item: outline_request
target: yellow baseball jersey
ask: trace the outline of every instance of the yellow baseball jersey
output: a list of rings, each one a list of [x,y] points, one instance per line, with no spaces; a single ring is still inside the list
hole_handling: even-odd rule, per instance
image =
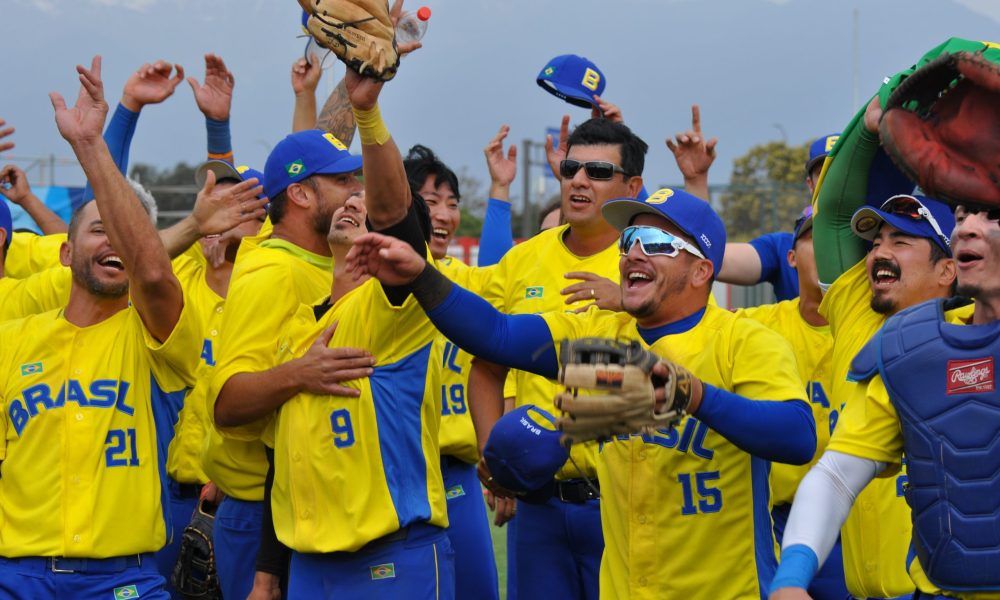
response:
[[[431,371],[432,389],[438,390],[441,407],[441,419],[439,440],[441,454],[455,457],[469,464],[475,464],[479,461],[478,442],[468,406],[467,385],[473,357],[439,334],[431,351]],[[439,270],[450,279],[465,288],[475,292],[481,288],[482,280],[491,268],[473,268],[452,257],[445,257],[437,263]]]
[[[875,480],[858,496],[841,532],[845,580],[849,591],[856,597],[894,597],[913,592],[913,584],[906,571],[906,560],[911,532],[910,510],[901,492],[907,476],[902,472],[896,478]],[[835,449],[834,440],[839,429],[839,418],[852,403],[864,401],[865,387],[847,380],[847,375],[852,359],[885,322],[886,317],[870,309],[871,292],[865,265],[862,260],[839,277],[825,294],[819,310],[829,323],[833,337],[832,380],[829,396],[831,404],[831,422],[836,423],[828,448]]]
[[[163,479],[168,444],[187,388],[192,384],[198,340],[186,306],[169,339],[161,344],[148,333],[137,311],[130,306],[98,324],[81,328],[66,321],[61,309],[0,325],[0,397],[3,438],[0,455],[0,556],[62,556],[99,558],[156,551],[166,544],[170,510]]]
[[[185,302],[189,306],[197,325],[197,330],[203,339],[199,349],[195,386],[189,391],[177,421],[173,438],[168,449],[167,474],[176,481],[191,484],[202,484],[208,481],[202,462],[202,454],[207,436],[212,429],[207,413],[205,390],[210,369],[209,362],[213,362],[214,342],[218,334],[224,300],[209,287],[206,280],[206,264],[199,245],[195,244],[189,251],[172,261],[173,269],[183,289]]]
[[[903,438],[898,416],[880,376],[876,374],[868,383],[858,385],[865,391],[862,397],[845,408],[829,446],[831,450],[886,463],[890,465],[872,484],[889,479],[894,481],[902,466],[903,450]],[[947,592],[936,587],[927,578],[919,561],[913,558],[908,562],[909,574],[912,580],[911,587],[915,584],[920,591],[929,594],[942,594],[970,600],[1000,600],[1000,593],[994,592],[970,593]],[[972,304],[946,312],[946,321],[955,324],[968,324],[971,320],[973,308]]]
[[[439,334],[412,295],[399,307],[391,305],[378,281],[371,279],[342,297],[317,323],[310,306],[303,306],[296,322],[310,323],[307,332],[293,331],[280,353],[284,361],[303,355],[322,331],[338,321],[330,346],[366,348],[378,359],[371,376],[342,384],[360,390],[360,396],[351,398],[303,393],[289,400],[278,411],[274,421],[275,473],[272,503],[276,535],[284,544],[301,553],[356,551],[367,543],[418,521],[448,527],[438,442],[440,416],[439,391],[427,383],[431,349]]]
[[[60,245],[67,240],[67,234],[40,235],[24,232],[15,232],[11,237],[11,245],[7,252],[4,265],[4,274],[8,277],[24,279],[35,273],[60,266]]]
[[[563,225],[542,232],[530,239],[513,247],[494,267],[488,278],[484,280],[481,295],[502,312],[510,314],[534,314],[552,311],[570,311],[588,305],[590,300],[567,306],[560,290],[575,282],[564,277],[566,272],[585,271],[619,282],[619,254],[616,243],[596,254],[588,257],[575,256],[566,246],[563,239],[570,225]],[[553,402],[561,387],[543,377],[520,371],[512,371],[516,390],[516,405],[533,404],[553,414],[559,414]],[[570,455],[583,473],[570,461],[556,475],[556,479],[575,479],[585,475],[591,477],[596,475],[596,443],[574,445]]]
[[[314,254],[283,240],[258,238],[243,240],[231,278],[225,310],[221,314],[218,341],[213,347],[215,364],[206,394],[207,414],[212,418],[219,391],[228,379],[237,373],[264,371],[277,365],[280,334],[303,304],[312,304],[328,294],[332,285],[332,259]],[[263,499],[263,484],[267,469],[263,445],[259,438],[263,423],[222,431],[215,427],[222,437],[211,436],[205,459],[206,474],[228,495],[241,500],[258,501]]]
[[[621,436],[599,447],[597,469],[602,495],[601,515],[605,544],[600,573],[600,597],[618,598],[759,599],[773,577],[777,559],[770,515],[769,461],[750,456],[694,417],[686,416],[674,430]],[[682,365],[706,383],[760,401],[805,400],[804,385],[795,370],[774,367],[795,364],[791,348],[778,334],[751,319],[741,318],[716,306],[708,306],[700,321],[688,330],[660,337],[649,349]],[[627,314],[593,310],[583,314],[547,313],[543,316],[557,345],[562,339],[595,336],[640,341],[635,320]],[[707,555],[711,556],[712,568],[705,568]]]
[[[56,309],[67,304],[72,283],[72,275],[68,267],[59,266],[37,272],[22,279],[15,279],[11,277],[0,277],[0,322],[16,319]]]
[[[818,460],[826,446],[833,426],[827,390],[831,389],[831,371],[830,366],[833,344],[829,326],[814,326],[805,321],[800,314],[799,298],[777,303],[739,310],[735,313],[755,320],[780,334],[791,346],[797,361],[799,375],[806,387],[806,395],[810,402],[816,425],[817,448],[813,458],[809,464],[800,466],[784,464],[773,464],[771,472],[772,497],[774,505],[791,504],[799,483],[808,471]]]

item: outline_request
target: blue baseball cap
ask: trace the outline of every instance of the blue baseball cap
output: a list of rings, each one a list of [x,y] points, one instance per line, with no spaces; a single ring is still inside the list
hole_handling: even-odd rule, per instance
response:
[[[910,235],[926,238],[936,244],[952,257],[950,236],[955,226],[954,216],[949,206],[942,202],[925,196],[902,194],[890,197],[879,209],[869,206],[865,206],[856,211],[852,217],[851,226],[855,234],[868,241],[873,241],[883,223],[887,223],[899,230]]]
[[[596,107],[592,96],[602,94],[605,88],[606,82],[604,75],[593,62],[583,57],[571,54],[557,56],[550,60],[542,69],[537,77],[536,81],[540,87],[571,104],[586,108]]]
[[[13,231],[12,215],[6,200],[1,198],[0,199],[0,229],[6,230],[6,238],[4,248],[5,252],[9,250],[11,243]]]
[[[556,426],[554,417],[546,411],[533,405],[525,405],[515,409],[501,417],[493,427],[483,452],[483,456],[493,478],[500,485],[518,494],[519,498],[529,502],[542,501],[552,496],[554,489],[554,476],[568,459],[569,451],[559,443],[561,435]]]
[[[317,174],[333,174],[350,173],[360,170],[362,166],[362,156],[351,154],[343,143],[333,135],[319,130],[313,129],[298,132],[288,135],[274,147],[266,161],[264,173],[264,192],[267,197],[272,199],[292,184]]]
[[[793,237],[793,241],[796,241],[805,233],[812,229],[813,221],[813,209],[811,205],[807,205],[803,210],[795,222]]]
[[[652,214],[664,217],[693,239],[706,258],[712,262],[714,269],[714,276],[717,277],[722,267],[726,243],[726,233],[724,223],[708,202],[682,190],[669,188],[661,188],[644,200],[625,198],[618,199],[607,202],[602,210],[605,220],[620,231],[631,225],[633,219],[640,214]]]
[[[809,146],[809,155],[805,169],[808,176],[815,166],[823,161],[837,142],[841,133],[834,133],[819,137]]]

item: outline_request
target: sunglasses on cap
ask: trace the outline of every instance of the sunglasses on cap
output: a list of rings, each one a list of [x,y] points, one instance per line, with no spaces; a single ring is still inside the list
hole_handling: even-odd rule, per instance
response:
[[[988,208],[983,206],[959,204],[954,207],[954,212],[957,219],[972,214],[977,214],[984,213],[987,220],[1000,221],[1000,208]]]
[[[656,227],[646,226],[629,226],[622,231],[619,240],[619,249],[621,256],[629,253],[634,245],[638,243],[643,253],[647,256],[659,256],[676,257],[680,251],[684,250],[701,259],[705,259],[703,253],[695,246],[677,236]]]
[[[938,222],[930,211],[915,197],[908,195],[898,195],[890,198],[879,208],[882,212],[904,216],[916,220],[924,219],[929,223],[937,236],[943,241],[946,248],[951,248],[949,236],[944,234]]]
[[[571,159],[565,159],[560,162],[559,168],[560,176],[564,179],[573,178],[582,166],[588,178],[592,180],[611,180],[615,173],[621,173],[627,176],[626,171],[621,167],[610,162],[604,161],[591,161],[583,162]]]

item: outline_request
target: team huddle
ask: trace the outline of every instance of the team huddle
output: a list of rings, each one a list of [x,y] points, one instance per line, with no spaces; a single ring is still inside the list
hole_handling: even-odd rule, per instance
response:
[[[500,598],[490,522],[507,527],[507,598],[818,598],[1000,598],[1000,494],[996,493],[1000,408],[995,369],[1000,333],[1000,190],[995,149],[1000,113],[1000,45],[953,38],[885,82],[841,133],[822,136],[811,145],[803,176],[812,198],[792,227],[745,243],[727,242],[726,226],[709,201],[708,177],[717,140],[704,137],[696,105],[691,129],[666,141],[684,177],[684,187],[646,190],[642,180],[648,145],[625,124],[620,108],[601,97],[605,78],[596,64],[573,54],[550,59],[536,78],[542,89],[593,114],[547,143],[548,161],[560,182],[561,202],[544,211],[537,235],[514,245],[509,194],[518,164],[504,125],[483,150],[492,184],[476,267],[447,255],[460,221],[459,177],[424,145],[400,152],[378,99],[416,42],[386,44],[361,59],[345,43],[358,23],[305,3],[304,25],[351,67],[317,116],[315,92],[322,70],[316,56],[293,64],[294,131],[274,146],[261,171],[237,164],[228,132],[234,80],[220,57],[207,55],[204,81],[189,80],[206,123],[208,159],[196,170],[198,196],[190,216],[157,232],[155,200],[126,176],[131,140],[142,109],[171,98],[184,72],[163,61],[144,65],[129,78],[110,120],[99,57],[77,68],[81,89],[74,105],[51,93],[56,123],[88,178],[83,200],[66,225],[33,195],[23,171],[11,165],[0,170],[0,194],[32,216],[44,235],[13,230],[9,207],[0,200],[0,598]],[[711,294],[715,282],[745,285],[771,282],[779,302],[729,312]],[[403,3],[356,2],[392,33]],[[349,153],[356,129],[362,154]]]

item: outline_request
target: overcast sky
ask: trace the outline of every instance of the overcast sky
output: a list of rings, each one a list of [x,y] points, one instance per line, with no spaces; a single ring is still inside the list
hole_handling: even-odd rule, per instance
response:
[[[510,123],[514,142],[528,137],[542,141],[546,126],[558,126],[560,115],[568,111],[576,124],[587,117],[586,111],[566,104],[538,89],[534,78],[550,57],[570,52],[587,56],[603,70],[608,81],[605,97],[621,106],[628,124],[651,145],[644,174],[648,186],[680,180],[663,138],[689,126],[691,103],[701,103],[706,133],[721,138],[711,183],[727,182],[733,159],[755,144],[784,137],[794,145],[841,128],[853,113],[852,11],[860,10],[858,81],[862,98],[874,92],[883,77],[911,65],[923,52],[952,36],[998,40],[999,0],[834,0],[425,0],[433,11],[424,49],[405,59],[398,75],[383,91],[382,108],[387,124],[402,149],[419,142],[434,148],[448,164],[486,178],[481,149],[502,123]],[[144,62],[161,58],[182,64],[189,74],[202,78],[204,52],[220,53],[237,77],[231,128],[237,161],[262,169],[269,148],[290,130],[292,98],[288,74],[292,61],[303,53],[297,2],[289,0],[3,0],[5,49],[0,59],[3,75],[0,115],[17,128],[16,149],[2,157],[72,156],[55,129],[47,93],[53,89],[74,98],[77,88],[74,65],[102,53],[109,100],[115,101],[127,76]],[[204,126],[186,83],[168,102],[144,110],[132,148],[131,160],[167,168],[180,161],[197,162],[205,155]],[[57,169],[57,184],[80,184],[83,175],[72,168]],[[324,95],[343,74],[338,62],[319,85]]]

